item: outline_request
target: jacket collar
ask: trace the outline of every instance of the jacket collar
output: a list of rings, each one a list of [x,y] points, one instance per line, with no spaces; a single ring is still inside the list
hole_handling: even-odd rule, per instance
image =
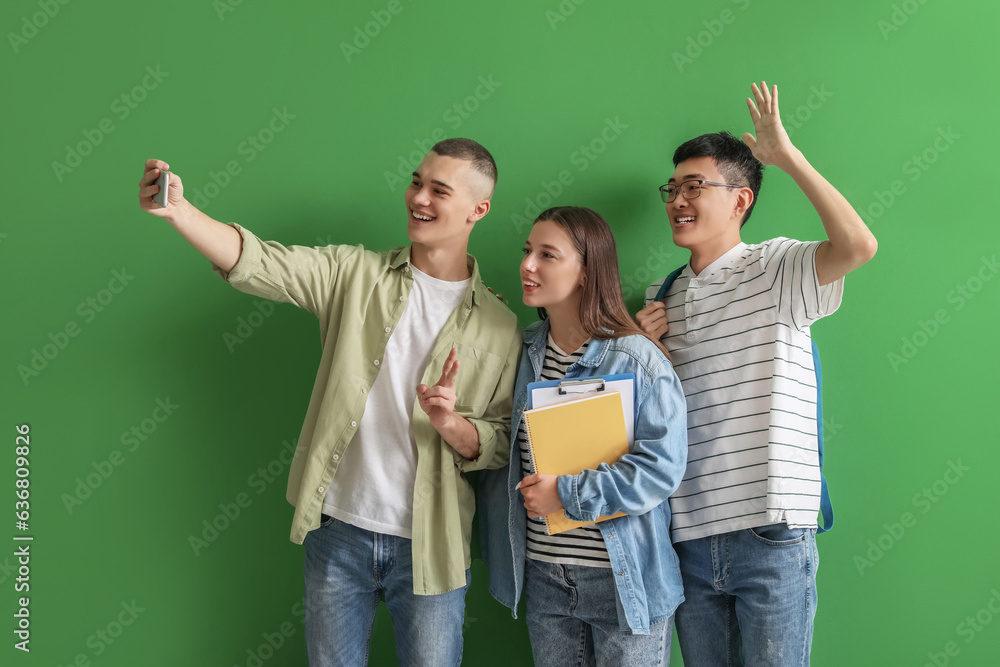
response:
[[[596,368],[603,362],[610,345],[613,339],[603,339],[592,338],[591,342],[582,358],[577,361],[575,365],[591,368]],[[550,327],[548,319],[543,319],[528,326],[523,332],[523,341],[531,347],[542,350],[542,356],[544,356],[544,351]]]

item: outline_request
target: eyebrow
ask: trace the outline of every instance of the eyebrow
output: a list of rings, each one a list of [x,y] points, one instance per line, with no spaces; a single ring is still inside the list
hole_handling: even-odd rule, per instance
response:
[[[682,178],[682,182],[689,180],[707,180],[703,174],[696,173],[687,175]],[[672,176],[668,181],[668,184],[673,183],[677,180]]]
[[[546,249],[561,252],[560,248],[557,247],[550,244],[541,244],[540,247],[542,249]],[[531,245],[530,242],[526,240],[524,245],[527,247]]]
[[[436,180],[432,180],[430,182],[447,189],[454,192],[454,188],[446,183]],[[422,178],[418,172],[414,171],[412,175],[418,178]]]

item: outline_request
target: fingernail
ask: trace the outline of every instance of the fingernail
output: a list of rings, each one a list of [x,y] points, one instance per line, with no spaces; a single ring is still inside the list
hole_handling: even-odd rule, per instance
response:
[[[515,490],[519,490],[521,487],[521,482],[518,482],[515,487]]]

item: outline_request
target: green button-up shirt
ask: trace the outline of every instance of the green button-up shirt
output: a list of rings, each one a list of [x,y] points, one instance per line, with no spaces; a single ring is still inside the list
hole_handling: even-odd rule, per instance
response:
[[[231,224],[243,237],[242,257],[228,274],[215,266],[213,270],[242,292],[303,307],[318,317],[323,351],[314,388],[291,466],[286,497],[295,507],[290,539],[301,544],[308,532],[320,526],[324,496],[363,417],[368,395],[381,368],[388,341],[405,308],[413,283],[408,246],[377,254],[361,246],[337,245],[313,248],[264,242],[239,225]],[[479,432],[480,455],[472,461],[458,455],[441,437],[415,400],[412,413],[412,428],[418,450],[413,501],[412,543],[414,592],[421,595],[440,594],[466,585],[465,570],[471,565],[470,538],[475,503],[473,490],[464,472],[504,466],[509,458],[509,425],[513,387],[522,341],[515,315],[487,290],[481,279],[475,259],[469,255],[470,285],[463,301],[449,317],[435,343],[421,382],[433,387],[452,348],[458,349],[460,364],[456,385],[456,413],[468,419]]]

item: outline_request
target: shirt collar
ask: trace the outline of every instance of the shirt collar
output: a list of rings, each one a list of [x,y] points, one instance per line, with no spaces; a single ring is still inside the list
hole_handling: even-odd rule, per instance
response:
[[[471,309],[474,304],[481,305],[485,289],[480,278],[477,260],[471,255],[467,254],[467,262],[471,278],[469,288],[463,301],[466,308]],[[397,270],[410,264],[411,245],[393,249],[389,254],[390,269]]]
[[[699,274],[695,275],[689,261],[685,266],[680,276],[688,278],[706,278],[733,264],[733,263],[743,252],[748,246],[746,243],[740,242],[709,265]]]

